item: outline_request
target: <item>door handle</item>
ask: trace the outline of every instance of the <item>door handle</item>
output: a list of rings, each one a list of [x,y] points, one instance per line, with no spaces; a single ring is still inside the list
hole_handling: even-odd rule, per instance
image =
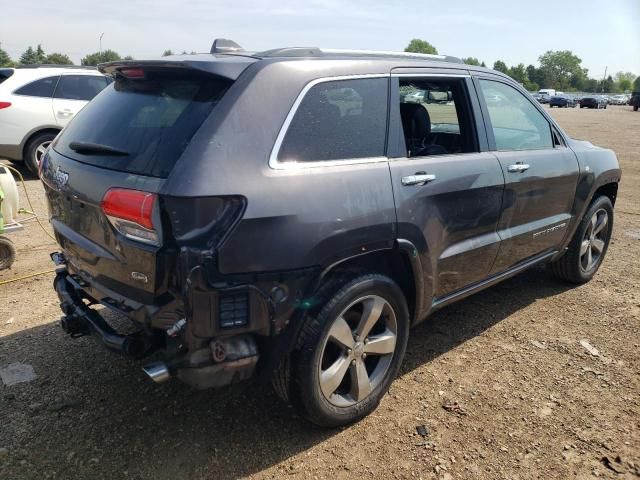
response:
[[[72,115],[73,112],[72,111],[68,109],[63,109],[65,110],[60,110],[58,111],[58,115],[63,116],[67,116]]]
[[[509,165],[507,168],[508,172],[516,173],[520,173],[525,171],[529,169],[530,165],[529,164],[517,163],[518,164]]]
[[[423,185],[436,179],[436,176],[433,174],[428,174],[421,172],[417,172],[416,174],[402,177],[401,181],[403,186],[419,185]]]

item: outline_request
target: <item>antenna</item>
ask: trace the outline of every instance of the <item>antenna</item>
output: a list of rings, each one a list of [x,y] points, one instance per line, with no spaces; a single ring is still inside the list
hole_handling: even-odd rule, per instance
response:
[[[223,53],[227,53],[240,52],[244,50],[239,44],[231,40],[227,39],[218,38],[214,40],[210,50],[210,54]]]

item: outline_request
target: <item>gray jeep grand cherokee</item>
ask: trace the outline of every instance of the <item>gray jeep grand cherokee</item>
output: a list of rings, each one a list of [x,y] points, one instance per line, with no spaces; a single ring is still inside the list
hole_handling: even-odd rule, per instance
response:
[[[144,371],[157,382],[176,377],[198,388],[219,386],[251,377],[272,381],[278,394],[294,405],[311,421],[328,427],[350,423],[372,412],[388,389],[402,362],[410,327],[424,320],[431,312],[543,262],[556,276],[577,284],[592,279],[605,257],[613,226],[613,209],[621,173],[614,152],[571,139],[515,81],[497,72],[464,64],[452,57],[396,53],[287,48],[249,54],[230,42],[216,41],[210,54],[178,56],[146,61],[121,61],[100,65],[100,71],[113,75],[116,81],[96,97],[58,137],[42,163],[41,176],[46,188],[53,227],[62,250],[51,255],[59,269],[54,283],[63,309],[62,326],[72,337],[92,333],[109,348],[137,358],[154,356]],[[136,329],[125,331],[102,306],[128,317]]]

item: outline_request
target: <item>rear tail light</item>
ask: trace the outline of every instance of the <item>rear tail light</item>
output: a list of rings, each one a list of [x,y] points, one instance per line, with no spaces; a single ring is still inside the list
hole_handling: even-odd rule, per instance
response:
[[[154,208],[157,202],[157,194],[135,190],[116,188],[111,188],[105,194],[101,204],[102,210],[116,230],[128,238],[148,244],[159,246],[160,244],[158,231],[155,227],[153,218]]]
[[[0,101],[0,109],[2,109],[10,107],[12,105],[11,102],[6,102]]]

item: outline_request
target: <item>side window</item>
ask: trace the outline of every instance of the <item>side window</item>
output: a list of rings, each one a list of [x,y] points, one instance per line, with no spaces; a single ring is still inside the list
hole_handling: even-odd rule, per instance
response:
[[[546,119],[525,96],[514,88],[506,84],[489,80],[480,80],[481,89],[488,109],[496,144],[497,150],[533,150],[553,148],[553,142],[550,125]]]
[[[400,97],[400,111],[405,142],[408,157],[465,153],[478,151],[476,137],[464,81],[460,79],[447,79],[435,78],[401,78],[399,83]]]
[[[52,97],[59,78],[59,76],[53,76],[40,79],[27,84],[15,91],[14,94],[39,97]]]
[[[107,86],[107,82],[106,77],[102,76],[78,75],[63,75],[58,83],[54,96],[55,98],[77,100],[89,101],[103,89]]]
[[[312,87],[303,98],[290,124],[279,150],[277,158],[279,162],[307,162],[378,157],[385,155],[387,112],[388,79],[383,78],[340,80],[323,82]]]

